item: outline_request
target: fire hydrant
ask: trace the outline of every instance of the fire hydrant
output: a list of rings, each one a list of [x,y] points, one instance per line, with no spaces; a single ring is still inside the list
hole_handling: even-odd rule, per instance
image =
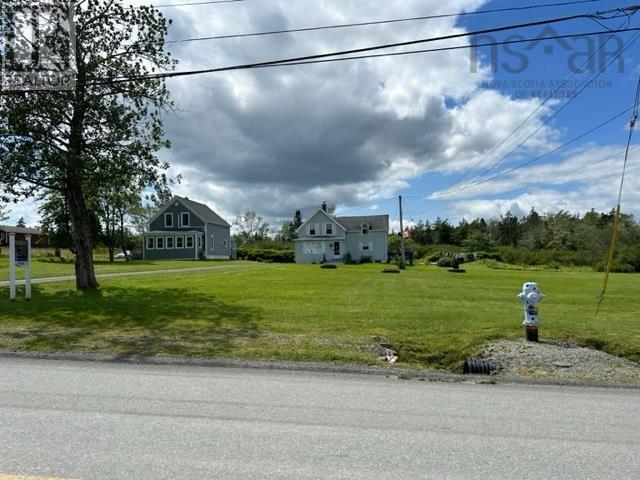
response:
[[[527,341],[538,342],[538,331],[539,321],[537,305],[545,297],[539,290],[538,283],[528,282],[523,285],[522,291],[518,296],[524,305],[525,318],[523,324],[525,328],[526,337]]]

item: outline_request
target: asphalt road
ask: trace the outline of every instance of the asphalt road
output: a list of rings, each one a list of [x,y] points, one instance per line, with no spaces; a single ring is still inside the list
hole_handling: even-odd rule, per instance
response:
[[[640,390],[537,386],[452,384],[400,380],[386,377],[192,367],[153,366],[0,359],[0,479],[27,476],[73,479],[371,479],[528,479],[625,479],[640,478]]]

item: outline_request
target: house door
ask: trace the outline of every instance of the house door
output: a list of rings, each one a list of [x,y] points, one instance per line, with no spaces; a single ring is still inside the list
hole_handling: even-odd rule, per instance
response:
[[[334,258],[341,258],[341,246],[340,242],[333,242],[333,250]]]

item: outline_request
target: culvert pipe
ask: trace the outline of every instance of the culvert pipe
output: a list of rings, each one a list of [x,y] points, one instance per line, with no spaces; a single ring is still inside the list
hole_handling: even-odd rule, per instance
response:
[[[463,374],[471,374],[488,375],[495,370],[495,366],[490,362],[481,359],[475,358],[469,358],[464,361],[463,370]]]

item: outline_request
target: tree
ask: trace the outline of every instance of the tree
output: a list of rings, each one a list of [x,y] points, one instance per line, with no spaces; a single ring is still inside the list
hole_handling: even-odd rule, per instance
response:
[[[3,204],[0,204],[0,223],[5,221],[8,220],[9,216],[9,212]]]
[[[161,116],[163,110],[171,107],[168,91],[162,78],[148,76],[157,71],[174,69],[175,63],[163,48],[169,22],[157,9],[149,6],[127,7],[115,0],[86,0],[74,4],[74,18],[76,31],[75,56],[70,59],[76,72],[75,87],[69,91],[11,92],[0,97],[0,187],[5,194],[17,197],[29,197],[44,189],[57,192],[64,196],[70,219],[75,254],[76,286],[81,289],[98,288],[93,266],[93,237],[91,229],[91,215],[99,194],[99,187],[109,184],[124,187],[156,184],[168,165],[158,159],[156,152],[171,145],[164,138]],[[54,37],[52,47],[61,58],[67,57],[68,46],[64,38]]]
[[[254,211],[248,211],[243,214],[238,216],[233,223],[237,228],[237,232],[235,236],[237,243],[241,245],[254,242],[265,240],[268,236],[269,225],[264,220],[262,216],[258,216]]]
[[[26,227],[26,223],[24,217],[20,217],[15,227],[24,228]]]
[[[294,240],[298,237],[297,232],[298,228],[302,225],[302,216],[300,210],[296,210],[293,220],[289,222],[284,222],[282,227],[277,237],[277,239],[282,241],[286,243],[290,242]]]

